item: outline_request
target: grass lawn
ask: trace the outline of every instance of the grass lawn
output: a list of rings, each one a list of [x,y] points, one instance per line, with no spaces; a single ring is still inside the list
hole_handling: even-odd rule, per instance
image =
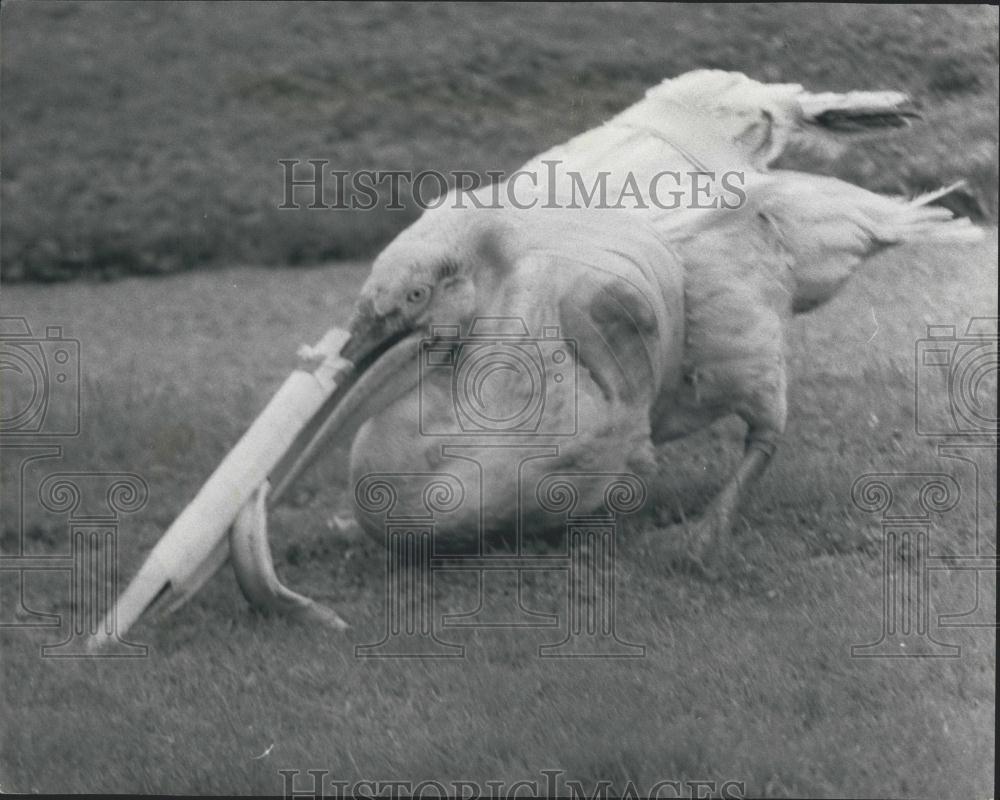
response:
[[[415,216],[416,211],[282,211],[282,159],[328,159],[332,170],[512,170],[539,152],[611,117],[660,80],[700,67],[743,71],[757,80],[803,83],[809,90],[896,89],[910,92],[925,120],[897,136],[855,149],[827,168],[834,174],[880,192],[916,194],[965,177],[970,191],[959,198],[962,211],[995,221],[997,208],[998,15],[996,6],[801,4],[551,4],[390,4],[63,2],[9,2],[0,7],[2,181],[4,280],[45,279],[161,272],[246,263],[282,266],[372,255]]]
[[[335,606],[353,627],[339,636],[256,615],[245,606],[227,567],[180,613],[140,623],[129,637],[151,647],[145,660],[85,661],[42,659],[38,647],[64,638],[55,631],[0,631],[3,654],[0,790],[57,792],[281,793],[281,769],[323,769],[337,780],[542,781],[541,769],[560,769],[591,792],[595,781],[635,782],[641,793],[659,780],[743,781],[746,796],[894,796],[985,798],[993,794],[995,630],[937,627],[937,614],[971,609],[976,601],[969,573],[938,571],[933,579],[932,634],[962,648],[958,659],[852,659],[849,646],[876,640],[881,624],[881,543],[879,519],[851,504],[851,485],[865,472],[955,472],[964,501],[934,520],[932,553],[963,555],[973,546],[975,485],[914,432],[914,344],[931,324],[963,324],[972,315],[996,315],[997,243],[995,229],[981,247],[901,249],[872,260],[829,306],[796,319],[790,334],[790,423],[786,439],[719,560],[722,580],[711,583],[671,567],[672,518],[697,512],[735,462],[740,428],[727,423],[664,450],[655,510],[629,522],[620,546],[618,625],[622,638],[647,645],[644,659],[552,661],[534,655],[550,632],[448,632],[467,647],[466,659],[455,661],[357,661],[353,646],[381,638],[384,555],[377,544],[337,532],[334,517],[347,511],[343,451],[330,453],[271,521],[277,569],[292,586]],[[82,343],[83,417],[81,436],[65,442],[63,469],[134,471],[148,481],[149,503],[124,521],[119,542],[122,574],[130,578],[149,549],[292,368],[296,346],[345,320],[366,266],[341,264],[286,271],[249,267],[104,284],[16,285],[4,289],[5,313],[25,315],[36,330],[55,324]],[[29,499],[24,506],[26,552],[52,555],[67,552],[66,520]],[[65,576],[35,574],[27,580],[26,603],[31,608],[68,614],[72,603]],[[17,458],[4,454],[4,552],[17,546]],[[995,554],[995,460],[982,463],[979,527]],[[533,608],[557,611],[563,588],[539,578],[528,588]],[[457,581],[437,587],[444,609],[468,610],[468,586]],[[0,603],[4,623],[14,615],[14,580],[5,572]],[[993,616],[995,583],[984,580],[978,603]]]

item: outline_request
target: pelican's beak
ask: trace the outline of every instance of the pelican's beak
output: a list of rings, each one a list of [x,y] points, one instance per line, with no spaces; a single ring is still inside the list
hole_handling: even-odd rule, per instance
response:
[[[333,442],[351,439],[365,421],[379,413],[413,388],[419,382],[418,355],[423,333],[406,328],[399,318],[393,315],[377,317],[368,313],[358,313],[351,325],[350,336],[338,355],[355,366],[352,374],[310,422],[272,477],[271,504],[278,502],[289,487],[324,448]]]
[[[172,611],[182,606],[216,572],[230,554],[241,590],[252,604],[341,628],[346,625],[336,614],[285,588],[276,578],[267,542],[266,507],[275,504],[329,442],[353,434],[368,417],[376,414],[418,384],[417,359],[422,334],[405,331],[397,320],[360,315],[349,333],[334,328],[306,355],[323,360],[311,370],[296,369],[186,508],[164,534],[89,642],[92,650],[123,636],[142,615],[157,606]]]

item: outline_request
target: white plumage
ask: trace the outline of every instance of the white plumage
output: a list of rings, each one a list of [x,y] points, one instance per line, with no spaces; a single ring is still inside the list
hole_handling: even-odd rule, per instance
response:
[[[765,468],[786,425],[784,329],[790,315],[829,301],[869,254],[905,242],[973,242],[982,231],[932,203],[954,186],[912,200],[882,196],[834,178],[774,168],[775,161],[792,147],[832,152],[856,137],[906,125],[913,116],[905,94],[887,91],[810,94],[797,84],[763,84],[737,73],[700,70],[663,82],[613,119],[533,158],[522,170],[537,177],[528,194],[537,208],[455,208],[452,201],[426,213],[378,256],[355,309],[350,340],[339,355],[355,365],[343,388],[304,429],[312,441],[297,440],[271,481],[280,495],[330,435],[352,436],[351,471],[354,482],[369,474],[393,475],[397,515],[423,510],[428,475],[461,481],[464,501],[435,523],[438,537],[469,541],[490,530],[506,541],[538,512],[534,497],[510,481],[516,448],[498,448],[488,434],[427,437],[420,427],[428,410],[436,427],[451,422],[454,386],[447,380],[419,380],[420,343],[433,337],[436,324],[467,328],[476,317],[518,317],[536,334],[547,328],[576,343],[574,395],[552,389],[545,400],[546,423],[575,435],[554,435],[545,427],[507,442],[551,446],[557,457],[533,461],[518,480],[566,470],[608,474],[634,472],[654,480],[653,447],[730,413],[748,423],[745,457],[701,520],[689,526],[691,554],[697,561],[732,523],[742,495]],[[241,582],[251,601],[344,626],[339,618],[279,585],[266,546],[264,494],[247,485],[238,487],[240,498],[254,496],[240,515],[235,538]],[[703,207],[728,195],[720,180],[703,192],[694,187],[695,175],[739,176],[743,199],[729,207]],[[642,192],[666,172],[678,175],[676,207],[662,208]],[[576,191],[602,182],[613,209],[572,208]],[[156,592],[166,575],[198,575],[218,563],[216,551],[201,564],[167,565],[157,573]],[[499,391],[517,408],[527,390],[510,375],[500,377]],[[382,537],[382,518],[359,507],[355,513],[370,533]],[[478,460],[445,456],[447,444],[481,447]],[[130,623],[155,592],[148,591],[121,612]],[[599,493],[579,497],[577,513],[602,504]],[[163,541],[156,552],[174,553],[184,541]],[[546,363],[545,379],[570,373]],[[487,186],[477,196],[488,205],[493,193]]]
[[[435,282],[436,265],[444,259],[463,265],[463,273],[477,288],[473,303],[447,312],[467,316],[485,313],[537,314],[547,300],[524,301],[515,289],[561,297],[549,320],[586,341],[591,329],[618,354],[640,347],[666,355],[657,369],[645,369],[643,376],[659,376],[642,412],[649,419],[645,434],[653,444],[688,433],[725,414],[736,413],[748,423],[747,457],[696,530],[697,545],[704,550],[717,532],[730,526],[742,490],[763,470],[786,424],[786,383],[783,332],[788,316],[829,301],[868,255],[903,242],[973,242],[983,235],[975,226],[930,203],[951,189],[912,199],[883,196],[834,178],[774,168],[775,160],[792,148],[834,153],[856,138],[906,126],[915,115],[905,94],[889,90],[813,94],[796,84],[763,84],[738,73],[699,70],[663,82],[611,120],[537,156],[519,170],[536,178],[530,193],[518,182],[518,202],[537,201],[529,211],[455,210],[451,201],[427,213],[381,254],[365,287],[355,324],[362,325],[372,316],[393,317],[402,328],[421,330],[435,319],[433,305],[410,310],[404,299],[409,286]],[[639,270],[667,277],[678,262],[683,273],[683,343],[674,343],[665,329],[655,349],[636,329],[624,334],[606,319],[606,309],[592,312],[585,333],[567,307],[598,309],[592,285],[609,297],[636,277],[598,278],[616,270],[600,259],[631,252],[649,231],[660,239],[664,251]],[[386,451],[371,430],[393,430],[382,417],[355,448],[355,461],[373,468],[370,452]],[[680,177],[669,209],[650,201],[650,187],[667,173]],[[616,379],[600,375],[605,359],[583,350],[580,361],[612,402],[607,386]],[[598,212],[571,208],[601,182],[612,207]],[[743,200],[728,208],[723,175],[739,176]],[[474,244],[488,234],[503,244],[493,248],[492,264],[483,264]],[[672,279],[651,279],[640,290],[649,297],[668,291]],[[617,434],[632,452],[641,452],[638,429]],[[588,434],[597,448],[608,446],[596,421]],[[576,224],[589,228],[592,235],[582,256]],[[711,176],[707,188],[696,188],[696,175]],[[623,317],[636,312],[615,296]],[[542,241],[526,232],[544,225]],[[477,196],[486,203],[493,194],[485,187]],[[610,416],[635,413],[615,406]],[[572,210],[547,211],[549,205]],[[638,467],[638,456],[625,466]]]

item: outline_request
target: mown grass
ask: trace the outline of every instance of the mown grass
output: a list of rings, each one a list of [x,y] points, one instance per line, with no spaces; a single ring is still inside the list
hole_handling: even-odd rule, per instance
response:
[[[342,450],[330,453],[271,521],[277,569],[292,586],[337,607],[354,627],[341,637],[259,616],[247,608],[226,570],[175,616],[143,621],[129,638],[151,645],[148,659],[118,662],[55,661],[39,658],[39,645],[63,638],[55,632],[3,631],[3,741],[0,750],[0,786],[5,791],[92,792],[281,793],[280,769],[325,769],[337,780],[542,780],[541,769],[560,769],[589,790],[598,779],[648,788],[659,780],[743,780],[747,796],[845,796],[988,797],[992,791],[995,631],[933,627],[937,639],[963,645],[958,660],[852,660],[849,645],[875,640],[881,621],[881,542],[877,517],[860,512],[849,500],[852,481],[868,471],[951,471],[913,428],[914,343],[932,322],[962,324],[970,315],[996,315],[996,234],[981,248],[905,248],[872,261],[829,306],[796,319],[790,330],[790,426],[775,462],[747,503],[729,546],[718,557],[721,580],[713,584],[672,567],[678,532],[665,521],[697,512],[735,461],[740,427],[726,423],[662,451],[663,483],[653,488],[658,509],[630,522],[620,545],[618,626],[622,638],[647,645],[647,657],[633,661],[545,662],[534,652],[553,632],[448,632],[447,638],[467,644],[467,658],[457,662],[356,661],[353,645],[378,641],[383,628],[384,556],[378,544],[338,533],[333,517],[347,512]],[[131,576],[149,549],[290,370],[298,343],[345,319],[366,268],[351,264],[281,273],[253,267],[105,284],[6,287],[5,311],[26,315],[35,328],[58,323],[81,341],[84,384],[83,431],[65,446],[64,469],[137,471],[151,486],[148,506],[123,524],[120,545],[123,577]],[[66,521],[29,502],[24,510],[28,553],[66,553]],[[971,549],[975,516],[965,501],[933,526],[933,551],[962,555]],[[71,608],[65,577],[35,575],[27,583],[28,606],[68,614]],[[943,573],[935,577],[932,612],[971,609],[975,598],[966,575]],[[16,459],[4,454],[4,552],[16,542]],[[980,528],[995,553],[995,462],[986,462]],[[559,611],[563,585],[540,577],[530,587],[532,608]],[[469,609],[469,586],[457,580],[438,587],[441,607]],[[5,573],[0,611],[13,609],[12,582]],[[994,584],[986,583],[978,600],[995,613]]]
[[[412,202],[402,211],[282,211],[282,158],[329,159],[334,169],[509,171],[544,149],[604,120],[661,79],[699,67],[739,70],[761,80],[799,82],[816,91],[882,87],[908,91],[921,105],[925,120],[897,137],[855,149],[825,169],[875,190],[911,194],[965,177],[970,190],[955,199],[961,212],[996,220],[998,9],[987,6],[759,5],[560,4],[265,4],[49,2],[5,2],[2,8],[2,256],[5,281],[168,272],[214,264],[254,263],[283,266],[370,255],[416,216]]]

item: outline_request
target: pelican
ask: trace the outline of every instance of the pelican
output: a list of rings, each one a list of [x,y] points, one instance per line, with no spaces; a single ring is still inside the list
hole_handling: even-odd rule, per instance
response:
[[[615,118],[529,161],[521,172],[535,176],[515,207],[488,203],[493,186],[476,191],[480,203],[445,202],[426,212],[381,252],[360,292],[346,335],[329,354],[336,386],[309,407],[312,418],[282,442],[264,468],[243,479],[233,505],[214,511],[211,536],[159,551],[156,568],[141,572],[119,603],[119,633],[169,588],[183,602],[231,552],[241,586],[252,602],[343,627],[342,619],[279,584],[266,545],[266,512],[318,454],[336,440],[350,442],[350,485],[361,487],[367,475],[390,476],[397,509],[423,510],[429,476],[445,476],[461,489],[435,527],[439,540],[464,552],[544,534],[550,521],[539,494],[528,489],[552,473],[630,474],[654,481],[656,447],[733,414],[747,424],[742,460],[702,516],[687,527],[688,547],[696,562],[709,555],[737,518],[740,502],[766,468],[780,442],[787,418],[785,328],[791,316],[826,303],[870,254],[904,242],[972,242],[982,231],[931,202],[954,187],[913,199],[882,196],[834,178],[773,168],[788,148],[837,148],[853,136],[906,126],[914,115],[906,96],[897,92],[808,93],[799,84],[763,84],[737,73],[702,70],[664,81]],[[698,187],[694,180],[678,183],[681,201],[663,208],[634,191],[666,173],[685,177],[730,175],[734,183]],[[363,529],[382,539],[385,511],[366,502],[359,488],[354,515]],[[577,189],[597,184],[625,205],[586,208],[573,201]],[[476,379],[471,361],[491,353],[497,366]],[[599,488],[576,499],[579,512],[602,505]]]

